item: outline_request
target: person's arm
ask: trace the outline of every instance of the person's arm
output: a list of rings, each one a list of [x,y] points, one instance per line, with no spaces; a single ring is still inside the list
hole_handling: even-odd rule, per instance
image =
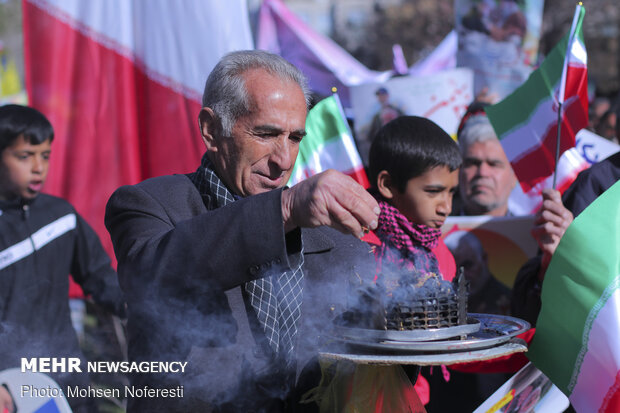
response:
[[[211,290],[224,291],[259,277],[264,269],[270,266],[292,267],[298,257],[298,251],[287,251],[287,241],[295,243],[285,237],[280,209],[281,191],[274,191],[241,200],[207,212],[192,184],[178,178],[171,181],[160,181],[166,189],[162,191],[151,185],[121,187],[113,194],[108,203],[106,213],[106,225],[112,238],[118,263],[120,282],[125,292],[140,293],[150,288],[167,288],[172,295],[183,295],[189,292],[197,294]]]
[[[121,318],[125,316],[124,302],[118,281],[117,274],[111,266],[110,258],[103,248],[98,236],[89,224],[76,212],[76,234],[71,273],[75,281],[80,285],[87,296],[91,296],[95,303]]]
[[[324,225],[361,236],[364,227],[375,228],[379,209],[375,200],[350,177],[335,171],[328,171],[307,179],[289,189],[279,189],[241,199],[223,207],[207,211],[192,185],[178,176],[130,187],[122,187],[115,192],[108,203],[106,213],[106,225],[111,235],[119,265],[119,274],[123,290],[145,288],[141,279],[133,286],[137,274],[148,274],[149,280],[163,287],[196,293],[217,290],[227,290],[261,276],[269,269],[288,270],[298,263],[301,243],[299,227],[316,227]]]
[[[512,315],[524,319],[534,326],[541,306],[540,295],[542,284],[547,267],[564,233],[574,218],[572,213],[563,206],[559,191],[551,189],[547,189],[542,192],[543,200],[542,206],[535,216],[532,234],[540,249],[540,253],[526,262],[519,270],[511,294],[511,309]]]

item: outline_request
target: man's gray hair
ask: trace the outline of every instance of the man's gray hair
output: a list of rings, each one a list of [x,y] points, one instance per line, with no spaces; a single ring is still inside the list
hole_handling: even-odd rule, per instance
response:
[[[483,114],[478,114],[469,118],[466,122],[463,129],[458,136],[458,143],[463,156],[466,152],[468,147],[473,144],[479,142],[485,142],[491,140],[499,140],[487,116]]]
[[[260,50],[244,50],[229,53],[220,60],[209,75],[205,85],[202,101],[202,106],[211,108],[221,123],[223,136],[230,136],[234,125],[239,118],[249,113],[249,99],[243,75],[247,71],[253,69],[263,69],[274,76],[292,81],[298,84],[304,95],[307,108],[310,103],[310,93],[305,76],[300,70],[280,56]]]

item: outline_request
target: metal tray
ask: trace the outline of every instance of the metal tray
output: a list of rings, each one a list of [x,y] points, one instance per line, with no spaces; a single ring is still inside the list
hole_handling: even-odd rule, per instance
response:
[[[472,317],[468,317],[467,324],[450,327],[433,329],[399,330],[389,330],[367,329],[338,326],[334,326],[333,335],[346,339],[362,341],[373,341],[377,342],[386,341],[409,342],[414,341],[430,341],[462,336],[477,332],[480,328],[480,321]]]
[[[331,338],[349,346],[381,352],[413,353],[418,352],[452,352],[476,350],[496,346],[507,342],[513,337],[526,331],[530,328],[529,322],[513,317],[497,315],[470,313],[467,318],[474,318],[480,322],[480,328],[475,332],[467,335],[466,339],[439,340],[433,341],[406,341],[384,340],[380,341],[368,339],[352,338],[344,336],[332,336]]]

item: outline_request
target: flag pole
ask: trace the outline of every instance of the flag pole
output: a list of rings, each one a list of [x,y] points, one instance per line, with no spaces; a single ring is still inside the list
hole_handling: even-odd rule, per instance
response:
[[[557,123],[556,146],[554,171],[552,188],[556,190],[557,172],[560,154],[561,138],[561,129],[563,117],[562,116],[562,108],[564,100],[566,80],[568,65],[568,59],[570,55],[570,49],[572,46],[576,30],[576,27],[582,5],[581,1],[577,4],[569,35],[567,49],[565,55],[558,99],[558,116]]]
[[[333,86],[331,89],[332,95],[336,101],[342,119],[350,135],[353,136],[353,133],[350,127],[343,107],[338,94],[337,91],[337,87]]]
[[[561,129],[562,123],[562,102],[558,102],[558,108],[557,131],[556,142],[555,163],[553,177],[552,189],[556,190],[557,173],[558,165],[560,154]]]

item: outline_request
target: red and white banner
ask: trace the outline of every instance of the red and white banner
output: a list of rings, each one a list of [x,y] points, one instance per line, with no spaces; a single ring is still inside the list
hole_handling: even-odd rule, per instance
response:
[[[197,167],[204,149],[198,129],[198,116],[204,83],[210,71],[220,58],[229,51],[254,48],[245,0],[186,0],[179,2],[164,0],[23,0],[25,79],[30,104],[44,113],[50,120],[55,130],[50,170],[45,192],[67,198],[96,230],[111,256],[111,244],[103,223],[104,209],[109,196],[117,187],[162,174],[191,172]]]

